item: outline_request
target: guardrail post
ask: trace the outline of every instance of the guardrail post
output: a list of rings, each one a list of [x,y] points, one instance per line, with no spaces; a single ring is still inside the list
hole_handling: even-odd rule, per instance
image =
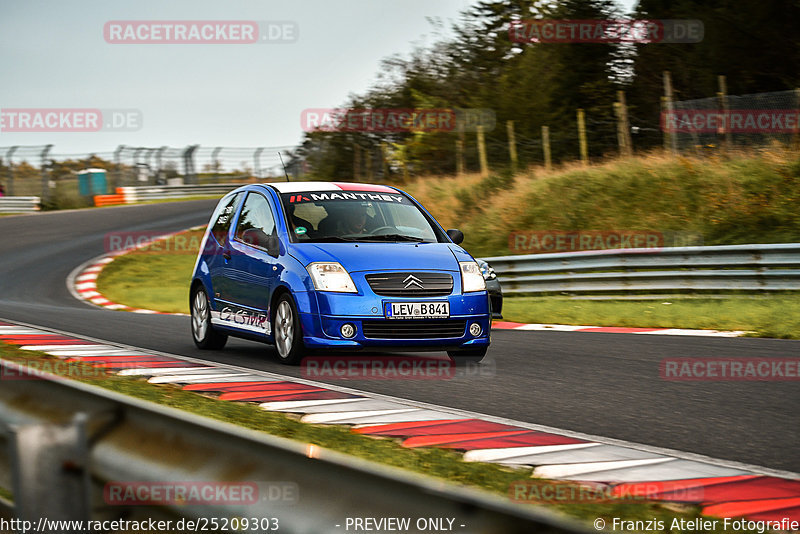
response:
[[[10,446],[13,469],[13,486],[15,514],[18,519],[38,525],[41,518],[51,520],[88,520],[90,516],[90,484],[88,464],[89,452],[86,425],[88,417],[80,412],[67,424],[40,423],[11,426]],[[37,531],[44,532],[51,530],[43,525]]]

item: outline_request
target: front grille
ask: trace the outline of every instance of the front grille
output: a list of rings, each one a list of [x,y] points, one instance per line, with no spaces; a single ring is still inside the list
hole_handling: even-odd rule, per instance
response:
[[[437,273],[403,272],[401,273],[383,273],[369,274],[365,277],[371,288],[375,294],[385,296],[410,297],[424,297],[443,296],[451,294],[453,289],[453,277],[446,273]]]
[[[456,338],[461,337],[465,334],[466,320],[433,320],[425,321],[396,319],[398,320],[366,320],[362,322],[363,334],[365,338],[382,339],[423,339]]]

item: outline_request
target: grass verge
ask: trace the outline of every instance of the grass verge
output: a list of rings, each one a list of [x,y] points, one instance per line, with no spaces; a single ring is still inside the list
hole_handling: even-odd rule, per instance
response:
[[[418,200],[447,228],[461,228],[465,234],[465,247],[474,255],[487,257],[526,253],[508,239],[517,232],[598,231],[638,231],[660,233],[666,238],[674,232],[699,236],[693,243],[709,245],[792,242],[800,242],[800,211],[796,208],[800,194],[800,153],[779,148],[754,151],[737,151],[711,157],[675,157],[660,152],[613,160],[584,167],[578,163],[565,165],[551,172],[534,167],[514,175],[499,173],[484,177],[474,174],[457,177],[420,177],[401,186]]]
[[[741,296],[734,296],[718,299],[688,298],[668,298],[657,300],[636,301],[620,300],[579,300],[555,297],[521,297],[504,299],[503,313],[506,320],[524,323],[546,323],[580,325],[736,330],[748,331],[750,336],[790,339],[800,339],[800,295],[788,294],[764,298]]]
[[[699,508],[693,505],[676,505],[650,501],[638,496],[613,500],[572,483],[532,479],[531,468],[513,468],[492,464],[464,462],[460,452],[433,448],[403,448],[398,439],[369,437],[353,433],[346,426],[326,425],[312,425],[299,422],[295,416],[262,410],[252,403],[240,403],[216,400],[213,396],[185,391],[174,385],[152,385],[141,379],[111,375],[97,379],[97,370],[78,362],[70,363],[69,376],[89,376],[79,381],[137,398],[273,435],[313,444],[368,460],[428,475],[449,482],[481,489],[525,503],[544,505],[576,518],[589,521],[599,517],[610,519],[640,520],[659,519],[669,524],[675,519],[691,520],[701,517]],[[0,358],[26,365],[35,360],[38,369],[46,371],[48,362],[59,362],[58,358],[0,343]],[[522,481],[532,484],[522,491],[516,489]],[[682,532],[696,532],[689,528]]]

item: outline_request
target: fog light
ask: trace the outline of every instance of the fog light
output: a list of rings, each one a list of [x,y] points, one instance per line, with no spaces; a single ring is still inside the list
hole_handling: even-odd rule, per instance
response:
[[[481,326],[477,323],[472,323],[469,328],[469,331],[472,336],[475,337],[479,336],[481,334],[482,330]]]
[[[343,324],[340,330],[341,334],[344,338],[351,338],[355,335],[356,331],[355,326],[349,323]]]

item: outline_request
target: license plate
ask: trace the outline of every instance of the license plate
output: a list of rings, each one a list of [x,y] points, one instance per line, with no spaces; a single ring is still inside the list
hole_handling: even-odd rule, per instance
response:
[[[449,302],[405,302],[403,303],[385,303],[385,317],[388,319],[408,319],[431,318],[449,318]]]

